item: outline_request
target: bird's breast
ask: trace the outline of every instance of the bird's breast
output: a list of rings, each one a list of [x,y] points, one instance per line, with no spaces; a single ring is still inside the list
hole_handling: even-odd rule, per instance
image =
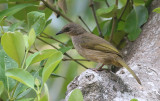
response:
[[[74,46],[77,51],[81,56],[85,57],[85,49],[81,47],[81,43],[83,43],[83,40],[82,42],[81,37],[77,36],[72,36],[72,42]]]

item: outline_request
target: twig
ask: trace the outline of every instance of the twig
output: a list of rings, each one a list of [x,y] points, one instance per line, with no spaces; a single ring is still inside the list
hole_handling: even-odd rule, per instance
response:
[[[47,34],[43,32],[43,34],[47,36],[47,37],[41,35],[41,37],[48,38],[52,39],[64,45],[64,46],[68,46],[66,44],[58,40],[52,36],[48,35]]]
[[[117,19],[117,13],[115,12],[113,16],[113,20],[111,32],[109,42],[112,42],[114,32],[115,32],[116,25]],[[118,6],[118,0],[116,0],[115,5]]]
[[[105,0],[106,5],[109,7],[110,7],[110,6],[107,0]]]
[[[113,20],[111,32],[109,40],[109,42],[112,42],[114,31],[115,33],[115,29],[117,17],[115,17],[117,16],[113,17]]]
[[[65,58],[61,60],[66,61],[71,61],[75,60],[80,61],[89,61],[91,60],[83,59],[65,59]]]
[[[51,44],[45,41],[39,37],[36,38],[43,42],[49,45],[58,50],[58,48]]]
[[[91,7],[94,18],[96,22],[97,28],[98,28],[99,36],[103,38],[103,35],[98,22],[95,11],[93,0],[90,0],[90,2],[89,6]]]
[[[57,14],[61,16],[65,19],[70,22],[74,22],[73,21],[63,14],[48,4],[46,1],[42,0],[41,0],[44,4],[44,5],[53,11]]]
[[[63,54],[65,55],[80,65],[85,68],[87,69],[89,68],[85,66],[76,60],[74,60],[71,56],[66,53]],[[58,50],[58,48],[51,44],[42,39],[38,37],[36,38],[43,42],[49,45]]]
[[[129,0],[127,0],[126,4],[119,18],[118,19],[118,23],[120,21],[126,9],[129,2]]]
[[[82,16],[78,16],[78,17],[87,28],[92,34],[92,31],[90,29],[81,17]]]

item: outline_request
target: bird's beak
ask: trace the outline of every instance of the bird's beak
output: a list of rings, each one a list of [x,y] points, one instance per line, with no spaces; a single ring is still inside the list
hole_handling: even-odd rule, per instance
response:
[[[64,32],[62,31],[58,31],[60,32],[56,33],[56,35],[62,34]]]

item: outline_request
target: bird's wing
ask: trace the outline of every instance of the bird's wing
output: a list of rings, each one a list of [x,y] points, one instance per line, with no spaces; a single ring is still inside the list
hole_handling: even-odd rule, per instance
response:
[[[111,53],[116,54],[120,56],[122,56],[118,50],[108,42],[106,41],[102,41],[101,39],[101,41],[96,39],[96,40],[93,41],[93,39],[87,38],[87,40],[85,42],[81,43],[81,47],[83,48],[95,50],[100,51],[106,53]]]

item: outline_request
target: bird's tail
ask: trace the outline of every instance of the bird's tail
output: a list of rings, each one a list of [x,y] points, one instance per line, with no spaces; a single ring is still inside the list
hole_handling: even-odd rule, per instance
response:
[[[124,67],[128,70],[137,81],[141,86],[141,81],[140,80],[134,72],[125,62],[125,61],[120,58],[118,58],[117,61]]]

